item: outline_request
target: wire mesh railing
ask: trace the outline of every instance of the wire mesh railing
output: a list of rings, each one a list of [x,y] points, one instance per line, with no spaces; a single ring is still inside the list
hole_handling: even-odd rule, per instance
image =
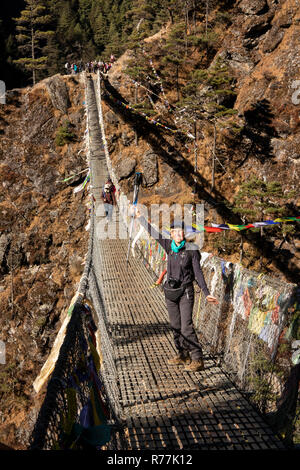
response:
[[[31,439],[30,450],[105,449],[115,449],[123,447],[123,431],[111,405],[109,395],[105,387],[102,375],[100,371],[100,358],[98,354],[95,333],[97,329],[88,305],[77,303],[74,307],[72,314],[54,371],[48,384],[46,395],[37,420]]]

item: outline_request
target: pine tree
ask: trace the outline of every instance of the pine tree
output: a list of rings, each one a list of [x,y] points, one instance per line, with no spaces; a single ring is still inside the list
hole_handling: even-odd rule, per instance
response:
[[[120,38],[118,28],[115,22],[111,20],[110,26],[108,32],[108,36],[109,40],[106,46],[105,50],[105,54],[109,57],[112,53],[115,55],[119,55],[120,51]]]
[[[218,129],[224,125],[223,121],[231,127],[236,124],[233,122],[229,122],[227,118],[236,114],[236,110],[233,109],[236,94],[234,90],[234,81],[226,64],[221,57],[217,57],[215,64],[207,69],[203,69],[192,72],[189,83],[182,89],[183,98],[180,102],[180,106],[185,108],[188,122],[202,120],[212,123],[212,145],[211,166],[212,170],[211,185],[211,190],[214,191],[215,181],[216,153],[217,135]]]
[[[58,21],[58,25],[57,29],[59,37],[60,42],[64,43],[68,47],[73,43],[74,35],[74,30],[78,20],[77,16],[75,12],[72,8],[69,2],[64,2],[62,6],[63,7],[60,13]]]
[[[218,56],[215,62],[215,64],[207,69],[197,70],[193,73],[191,83],[192,87],[202,85],[202,88],[198,88],[200,92],[198,95],[198,101],[202,103],[205,114],[211,118],[219,118],[228,115],[236,114],[236,112],[233,108],[236,93],[233,89],[234,85],[234,80],[226,64],[222,58]]]
[[[157,12],[157,15],[162,18],[160,19],[165,22],[167,17],[173,26],[180,18],[181,21],[182,13],[182,0],[164,0],[161,4],[161,12]]]
[[[249,181],[244,182],[241,186],[234,199],[233,212],[239,214],[245,221],[247,216],[248,222],[263,221],[268,217],[274,218],[288,216],[287,212],[287,208],[284,204],[289,199],[295,196],[295,192],[286,193],[282,187],[281,183],[276,181],[269,182],[261,180],[254,175]],[[286,241],[288,236],[294,234],[294,227],[286,223],[278,226],[282,236],[283,236],[283,241],[281,245]],[[252,228],[251,231],[260,231],[260,237],[264,236],[263,227],[258,228]],[[243,241],[241,236],[241,250],[243,253]]]
[[[169,35],[167,42],[163,49],[164,57],[161,62],[166,65],[171,70],[172,76],[175,71],[175,77],[171,77],[173,82],[175,78],[176,89],[177,93],[177,102],[180,98],[180,93],[179,80],[180,76],[179,72],[180,68],[184,61],[185,47],[185,27],[184,23],[177,23],[173,28]]]
[[[26,54],[26,57],[21,58],[14,61],[17,64],[32,72],[33,85],[36,83],[36,72],[39,70],[44,70],[47,66],[47,56],[40,55],[43,50],[43,45],[45,45],[45,41],[55,34],[53,30],[46,30],[47,25],[51,22],[51,16],[47,14],[46,7],[43,5],[42,0],[25,0],[26,5],[24,10],[21,11],[20,17],[15,19],[17,24],[16,28],[19,34],[17,34],[16,39],[20,44],[19,49]]]
[[[92,31],[93,39],[99,53],[103,52],[108,40],[108,21],[104,14],[103,7],[97,0],[93,0],[89,17],[90,22]]]
[[[236,213],[255,218],[259,218],[263,221],[266,216],[278,217],[282,217],[286,211],[286,207],[282,203],[293,197],[293,192],[285,193],[280,182],[275,181],[269,182],[261,180],[254,175],[250,180],[243,183],[235,197],[234,202],[235,206],[233,210]]]

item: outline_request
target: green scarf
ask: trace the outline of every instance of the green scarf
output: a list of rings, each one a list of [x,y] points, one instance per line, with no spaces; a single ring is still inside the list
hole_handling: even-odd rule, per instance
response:
[[[177,246],[174,240],[172,240],[171,247],[172,251],[176,253],[178,253],[185,245],[185,240],[184,240]]]

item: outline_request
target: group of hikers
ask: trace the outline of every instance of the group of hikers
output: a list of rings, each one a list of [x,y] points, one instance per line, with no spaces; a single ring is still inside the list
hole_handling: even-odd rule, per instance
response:
[[[201,254],[197,245],[186,240],[186,234],[184,222],[174,220],[170,227],[170,239],[166,238],[149,223],[142,215],[138,207],[137,207],[134,214],[140,225],[144,227],[149,234],[156,239],[168,255],[167,260],[167,277],[164,283],[163,288],[171,327],[173,332],[175,346],[177,352],[175,356],[168,359],[167,364],[178,367],[185,366],[185,370],[191,372],[197,372],[204,369],[203,352],[194,329],[192,316],[194,304],[194,280],[202,291],[207,302],[213,304],[218,304],[218,300],[210,294],[200,264]],[[112,220],[113,207],[116,205],[116,189],[110,177],[109,176],[105,183],[101,194],[105,209],[105,213],[108,220]]]
[[[65,70],[67,75],[72,75],[80,73],[83,71],[85,71],[89,73],[95,73],[99,70],[103,73],[107,73],[111,68],[116,59],[114,55],[112,53],[108,62],[104,62],[101,60],[96,60],[85,63],[81,60],[77,63],[72,63],[66,62],[65,65]]]

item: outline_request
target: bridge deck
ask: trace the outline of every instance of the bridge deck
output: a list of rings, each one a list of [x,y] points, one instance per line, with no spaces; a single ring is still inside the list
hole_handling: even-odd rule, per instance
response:
[[[185,372],[183,367],[176,367],[167,365],[167,359],[175,354],[172,332],[169,327],[168,318],[163,295],[159,288],[151,289],[153,279],[141,260],[131,256],[128,271],[126,267],[127,241],[113,240],[98,241],[101,261],[102,279],[101,279],[103,299],[113,342],[117,369],[119,377],[121,399],[127,428],[126,432],[130,449],[176,449],[226,450],[235,449],[245,450],[282,449],[283,445],[274,435],[262,418],[234,386],[212,357],[205,355],[205,370],[195,373]]]

